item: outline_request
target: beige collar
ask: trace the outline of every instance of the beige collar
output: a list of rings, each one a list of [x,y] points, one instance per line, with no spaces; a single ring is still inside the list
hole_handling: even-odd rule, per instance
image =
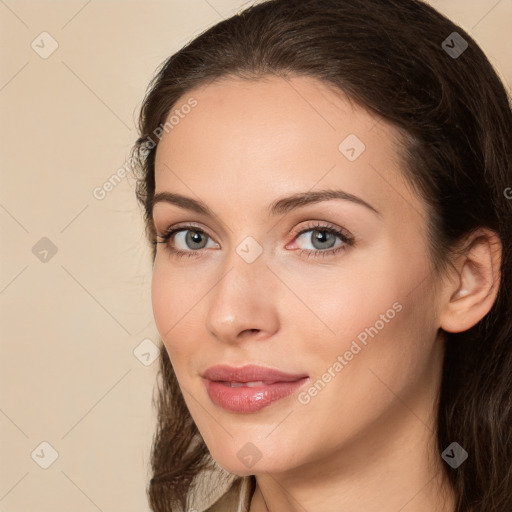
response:
[[[243,477],[230,473],[220,466],[214,461],[213,467],[207,470],[200,472],[194,479],[189,493],[187,497],[187,512],[248,512],[250,503],[255,487],[255,477],[251,475]]]

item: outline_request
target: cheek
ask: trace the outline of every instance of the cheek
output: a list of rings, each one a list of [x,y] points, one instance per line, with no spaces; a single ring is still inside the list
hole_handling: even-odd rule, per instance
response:
[[[311,368],[314,372],[313,385],[302,398],[312,420],[320,428],[322,421],[326,421],[326,412],[334,410],[349,412],[352,419],[346,418],[347,425],[354,421],[361,427],[372,422],[396,401],[396,396],[405,397],[418,387],[428,370],[436,337],[436,327],[434,315],[434,297],[427,280],[411,293],[410,281],[404,276],[394,286],[391,280],[379,290],[361,287],[353,294],[346,293],[338,294],[335,300],[323,302],[324,320],[334,332],[317,339],[311,354]]]
[[[153,313],[156,325],[160,335],[165,343],[167,335],[166,334],[172,327],[173,323],[173,318],[176,312],[176,295],[171,287],[171,279],[163,270],[163,266],[159,261],[159,256],[157,256],[153,270],[151,286],[151,296]]]
[[[360,260],[355,264],[340,265],[330,268],[303,268],[298,271],[292,269],[282,278],[294,292],[294,297],[288,299],[287,315],[292,315],[295,323],[301,325],[301,332],[308,333],[306,337],[309,348],[314,341],[315,352],[322,354],[342,353],[349,348],[352,340],[358,337],[362,343],[369,334],[366,328],[373,334],[376,328],[379,332],[387,329],[389,323],[395,321],[403,295],[393,266],[382,257],[378,263]],[[301,304],[294,298],[300,298]]]
[[[294,290],[310,307],[308,312],[303,307],[294,314],[302,336],[304,353],[308,353],[311,364],[308,368],[331,389],[373,389],[377,386],[384,393],[387,389],[369,369],[374,369],[377,375],[382,371],[384,381],[399,388],[405,386],[407,381],[416,378],[429,355],[435,335],[434,296],[429,289],[429,278],[419,285],[429,272],[429,266],[424,254],[419,253],[408,259],[388,249],[373,254],[372,261],[360,260],[360,265],[347,265],[346,269],[337,269],[319,281],[317,272],[303,272],[300,279],[294,280]]]
[[[323,281],[320,289],[315,290],[310,278],[305,284],[302,293],[306,293],[306,288],[316,291],[308,297],[318,315],[329,328],[329,337],[339,343],[341,348],[349,348],[353,340],[357,340],[362,347],[371,340],[392,337],[414,331],[421,315],[430,309],[425,299],[432,299],[433,295],[426,289],[430,282],[431,267],[421,240],[417,240],[413,248],[401,241],[390,240],[374,246],[370,250],[358,253],[356,257]]]
[[[194,319],[194,308],[201,299],[200,289],[189,279],[185,279],[181,274],[159,259],[158,255],[153,270],[151,286],[151,296],[153,313],[156,326],[164,344],[167,349],[172,360],[176,359],[182,353],[192,350],[193,331],[198,325],[197,318]],[[187,343],[180,342],[186,336]]]
[[[350,444],[351,439],[370,431],[387,417],[403,413],[410,414],[403,401],[413,407],[414,400],[421,395],[429,365],[430,350],[426,339],[427,333],[421,331],[422,322],[417,308],[422,306],[415,301],[403,300],[392,302],[391,311],[386,307],[395,295],[380,302],[366,303],[364,308],[351,308],[338,316],[339,324],[333,324],[337,334],[329,339],[318,340],[308,353],[312,378],[311,385],[297,399],[298,413],[296,419],[301,418],[309,432],[322,432],[322,440],[328,438],[336,442]],[[296,450],[291,440],[287,449]],[[378,317],[382,312],[388,322]]]

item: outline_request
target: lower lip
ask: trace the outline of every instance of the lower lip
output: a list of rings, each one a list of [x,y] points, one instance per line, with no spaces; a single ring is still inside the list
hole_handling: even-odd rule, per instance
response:
[[[278,400],[282,399],[292,394],[307,382],[310,377],[306,377],[296,381],[290,382],[279,382],[271,384],[253,387],[232,387],[223,383],[204,379],[205,381],[207,392],[213,403],[231,412],[250,413],[258,411]]]

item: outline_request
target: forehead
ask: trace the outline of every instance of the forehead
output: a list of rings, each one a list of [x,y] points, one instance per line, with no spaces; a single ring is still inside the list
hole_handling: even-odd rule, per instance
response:
[[[363,197],[382,211],[404,208],[403,201],[421,210],[421,203],[404,184],[399,148],[399,133],[395,128],[350,100],[340,90],[310,77],[266,77],[261,80],[250,81],[233,78],[223,79],[191,91],[177,101],[167,119],[174,115],[172,128],[164,132],[157,149],[155,165],[156,191],[174,191],[200,196],[205,202],[229,199],[236,202],[262,207],[280,195],[320,188],[342,188],[348,192]],[[182,107],[192,100],[196,103],[192,109]]]

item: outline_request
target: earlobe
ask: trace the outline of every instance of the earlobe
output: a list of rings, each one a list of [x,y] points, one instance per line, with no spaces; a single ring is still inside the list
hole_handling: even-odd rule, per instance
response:
[[[456,265],[457,273],[447,286],[446,294],[449,298],[443,306],[440,319],[440,327],[447,332],[463,332],[477,324],[490,310],[496,299],[500,281],[501,254],[502,250],[501,241],[494,231],[484,228],[480,228],[471,235],[470,239],[466,241],[466,249]]]

